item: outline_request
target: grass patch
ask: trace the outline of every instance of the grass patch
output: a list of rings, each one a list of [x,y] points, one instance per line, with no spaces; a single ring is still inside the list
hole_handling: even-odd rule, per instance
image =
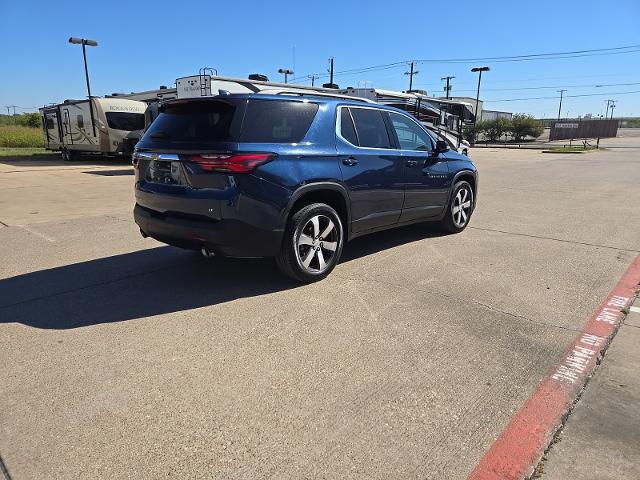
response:
[[[587,146],[586,148],[582,146],[559,146],[557,147],[551,147],[547,149],[543,150],[543,153],[585,153],[591,151],[598,150],[598,148],[591,146]]]
[[[48,151],[43,148],[22,148],[4,147],[0,147],[0,157],[19,157],[36,156],[49,155],[53,155],[56,153]]]
[[[0,128],[0,147],[25,148],[34,148],[43,147],[43,135],[40,129],[31,127],[15,125],[2,125]]]

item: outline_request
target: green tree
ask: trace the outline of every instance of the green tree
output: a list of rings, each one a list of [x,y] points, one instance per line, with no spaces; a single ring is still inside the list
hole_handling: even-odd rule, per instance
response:
[[[528,137],[532,137],[536,138],[542,134],[544,130],[542,123],[534,119],[532,116],[524,114],[514,114],[511,120],[511,131],[512,135],[516,141],[521,141]]]
[[[467,141],[472,142],[478,139],[478,137],[486,132],[487,125],[487,121],[478,121],[475,125],[471,124],[466,126],[463,131],[463,136]]]
[[[26,113],[21,116],[19,123],[25,126],[35,128],[41,128],[41,118],[39,113]]]
[[[484,122],[486,126],[486,135],[489,140],[494,141],[498,140],[504,135],[510,132],[512,127],[511,122],[509,119],[503,117],[499,117],[494,120],[486,121]]]

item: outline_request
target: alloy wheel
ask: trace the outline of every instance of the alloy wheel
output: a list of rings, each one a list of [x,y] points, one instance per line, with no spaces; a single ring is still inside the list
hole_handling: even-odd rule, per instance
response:
[[[296,240],[296,255],[301,266],[307,271],[311,273],[320,273],[327,269],[333,262],[335,253],[338,247],[339,238],[339,232],[337,227],[333,221],[328,217],[324,215],[315,215],[309,219],[301,230]]]
[[[471,212],[473,197],[473,193],[468,187],[464,186],[458,190],[455,197],[452,210],[453,222],[457,228],[463,228],[467,223]]]

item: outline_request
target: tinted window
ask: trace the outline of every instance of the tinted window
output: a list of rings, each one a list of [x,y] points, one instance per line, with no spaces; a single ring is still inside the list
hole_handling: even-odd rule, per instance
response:
[[[286,101],[252,100],[248,104],[240,138],[240,142],[255,143],[296,143],[301,141],[305,136],[318,110],[318,105],[313,103]]]
[[[54,129],[54,124],[53,117],[46,117],[46,129],[51,130],[49,129]]]
[[[112,129],[128,131],[143,130],[145,125],[143,113],[119,112],[106,112],[106,117],[108,125]]]
[[[240,120],[236,114],[240,106],[231,102],[213,101],[189,101],[187,102],[178,102],[166,105],[147,131],[143,139],[155,142],[172,142],[191,143],[221,142],[235,141],[237,135],[232,134],[232,126],[239,124]]]
[[[424,129],[420,128],[417,124],[405,116],[394,113],[390,113],[390,118],[400,144],[400,148],[404,150],[429,151],[432,149],[432,143],[431,138]]]
[[[364,147],[379,148],[392,148],[383,117],[383,113],[378,110],[372,109],[350,108],[354,121],[360,146]]]
[[[358,145],[358,140],[351,116],[348,108],[341,108],[340,134],[343,138],[349,142],[354,145]]]
[[[78,116],[77,114],[77,124],[79,128],[84,128],[84,126],[83,115],[79,114]]]

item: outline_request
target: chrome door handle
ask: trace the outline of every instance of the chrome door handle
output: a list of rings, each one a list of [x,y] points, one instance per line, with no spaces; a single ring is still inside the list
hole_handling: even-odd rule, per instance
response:
[[[358,160],[356,158],[352,157],[350,157],[343,159],[342,162],[345,165],[350,166],[354,166],[358,164]]]

